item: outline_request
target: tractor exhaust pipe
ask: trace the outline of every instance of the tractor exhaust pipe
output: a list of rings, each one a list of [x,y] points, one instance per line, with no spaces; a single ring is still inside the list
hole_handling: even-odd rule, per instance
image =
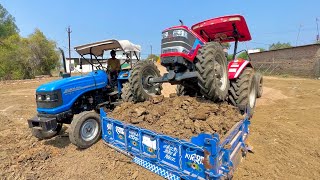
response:
[[[59,49],[61,53],[62,57],[63,64],[64,72],[65,73],[67,73],[66,68],[66,61],[64,52],[60,47]]]
[[[60,76],[62,76],[62,78],[66,78],[71,76],[70,73],[67,73],[66,62],[64,51],[60,48],[59,49],[60,51],[62,56],[63,66],[64,70],[63,73],[60,73]]]

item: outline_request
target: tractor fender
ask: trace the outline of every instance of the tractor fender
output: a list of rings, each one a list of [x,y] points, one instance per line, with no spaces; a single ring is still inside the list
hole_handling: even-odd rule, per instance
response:
[[[228,75],[229,79],[234,79],[238,77],[239,77],[239,76],[246,67],[252,67],[252,63],[251,65],[250,61],[242,59],[236,59],[234,60],[229,62],[228,67]]]

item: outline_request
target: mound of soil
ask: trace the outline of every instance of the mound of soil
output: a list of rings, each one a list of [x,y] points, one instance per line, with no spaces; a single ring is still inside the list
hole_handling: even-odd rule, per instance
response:
[[[108,114],[108,116],[117,119],[160,133],[182,139],[189,140],[191,137],[203,132],[211,134],[216,133],[220,134],[220,138],[224,136],[233,125],[243,119],[243,117],[236,108],[224,103],[220,104],[216,104],[210,101],[184,96],[177,97],[176,95],[170,95],[169,99],[162,96],[155,97],[149,101],[141,103],[124,103],[117,107],[116,107],[114,111]]]

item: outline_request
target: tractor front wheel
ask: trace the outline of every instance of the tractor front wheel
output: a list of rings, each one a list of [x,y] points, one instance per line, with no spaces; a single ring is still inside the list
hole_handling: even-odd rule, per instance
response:
[[[226,98],[228,93],[229,83],[227,65],[227,60],[223,51],[221,45],[215,42],[209,42],[198,50],[196,68],[199,74],[198,81],[198,85],[202,94],[207,98],[216,102],[219,101],[224,101]]]
[[[148,60],[144,61],[138,61],[133,68],[129,81],[130,86],[133,97],[133,101],[136,102],[142,102],[147,100],[152,96],[161,94],[162,86],[162,84],[158,83],[149,83],[149,79],[152,78],[160,77],[160,72],[153,62]]]
[[[89,147],[95,143],[100,139],[101,135],[101,127],[99,114],[93,111],[84,111],[79,114],[75,115],[71,123],[69,133],[69,138],[72,144],[76,145],[79,148],[84,149]]]
[[[54,130],[46,131],[39,129],[35,127],[34,127],[31,129],[32,133],[32,135],[39,139],[39,140],[48,139],[49,139],[55,136],[61,131],[62,127],[62,123],[58,123],[56,128]]]

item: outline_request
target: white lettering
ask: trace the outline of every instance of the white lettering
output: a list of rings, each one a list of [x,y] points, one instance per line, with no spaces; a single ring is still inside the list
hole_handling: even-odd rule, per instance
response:
[[[112,125],[113,124],[109,123],[107,125],[107,130],[111,130],[112,129]]]
[[[186,154],[185,157],[186,158],[191,161],[192,161],[197,164],[202,165],[203,164],[202,160],[203,162],[204,157],[196,154]]]
[[[137,132],[133,131],[129,131],[129,136],[127,137],[135,141],[139,141],[138,134]]]
[[[124,129],[120,127],[116,126],[116,130],[117,134],[125,135],[124,134]]]
[[[166,154],[164,158],[165,158],[171,161],[175,162],[175,158],[170,156],[171,155]]]

